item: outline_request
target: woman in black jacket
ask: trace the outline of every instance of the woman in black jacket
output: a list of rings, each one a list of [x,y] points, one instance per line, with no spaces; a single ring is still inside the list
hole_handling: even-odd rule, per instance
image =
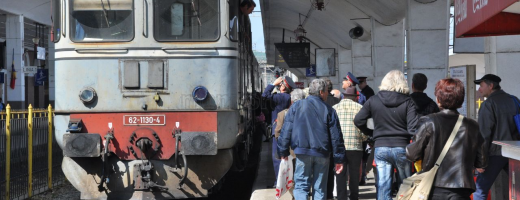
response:
[[[392,200],[391,193],[393,166],[397,168],[399,176],[397,180],[398,184],[402,183],[402,180],[411,176],[411,168],[412,164],[406,159],[405,148],[410,142],[413,133],[418,119],[413,100],[409,96],[410,90],[403,73],[397,70],[394,70],[387,73],[383,79],[378,94],[370,98],[356,116],[353,123],[364,133],[373,137],[375,141],[374,145],[375,149],[374,156],[377,167],[377,186],[378,200]],[[373,118],[374,124],[374,131],[368,129],[366,125],[369,118]]]
[[[483,138],[480,133],[478,123],[472,119],[464,118],[456,136],[450,148],[439,167],[431,193],[430,199],[446,200],[455,199],[470,199],[470,195],[475,191],[475,184],[473,178],[473,170],[476,168],[485,168],[486,156],[482,152],[483,142]],[[428,115],[419,119],[417,133],[413,138],[413,143],[407,146],[407,158],[412,161],[422,160],[422,171],[429,171],[434,165],[446,143],[457,121],[459,114],[456,109],[461,107],[463,103],[465,92],[463,84],[459,79],[440,79],[435,88],[435,95],[441,111],[437,113]]]

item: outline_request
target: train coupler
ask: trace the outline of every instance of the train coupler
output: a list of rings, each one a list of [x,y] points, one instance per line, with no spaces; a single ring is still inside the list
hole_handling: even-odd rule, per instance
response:
[[[159,185],[151,180],[151,171],[153,170],[153,166],[151,162],[147,161],[143,161],[142,163],[135,164],[133,169],[134,171],[134,190],[146,190],[157,189],[165,191],[168,190],[168,187]]]

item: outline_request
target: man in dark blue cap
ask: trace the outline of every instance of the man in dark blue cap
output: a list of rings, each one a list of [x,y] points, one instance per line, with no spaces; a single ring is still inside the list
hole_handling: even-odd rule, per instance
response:
[[[488,193],[498,174],[503,170],[508,174],[509,159],[501,156],[501,146],[491,143],[494,141],[515,141],[520,140],[520,134],[516,127],[513,116],[517,114],[519,108],[515,101],[519,99],[503,91],[500,86],[501,78],[493,74],[487,74],[480,79],[473,82],[480,85],[478,91],[482,96],[487,98],[480,106],[478,116],[478,122],[480,131],[485,141],[483,153],[488,155],[488,161],[483,162],[489,164],[484,168],[477,168],[478,174],[476,184],[476,190],[473,195],[474,200],[483,200],[487,199]]]
[[[277,116],[279,112],[288,108],[291,104],[291,98],[290,94],[293,89],[296,89],[296,85],[291,78],[287,76],[283,76],[276,79],[273,83],[268,85],[265,89],[262,95],[267,101],[271,102],[272,110],[271,120],[272,130],[272,135],[274,135],[274,127],[276,127],[275,122],[277,120]],[[276,157],[276,153],[277,141],[273,136],[272,150],[273,168],[274,166],[275,177],[278,177],[278,173],[281,160]],[[280,93],[273,93],[274,87],[279,87]],[[275,187],[270,185],[267,187]]]

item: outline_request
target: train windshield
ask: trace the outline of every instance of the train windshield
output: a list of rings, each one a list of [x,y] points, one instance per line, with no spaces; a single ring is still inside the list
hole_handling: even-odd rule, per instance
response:
[[[217,41],[220,35],[219,26],[220,22],[219,11],[219,0],[154,0],[154,36],[157,41]]]
[[[134,35],[134,21],[133,0],[70,0],[70,37],[73,42],[96,42],[119,41],[129,41],[133,39]]]

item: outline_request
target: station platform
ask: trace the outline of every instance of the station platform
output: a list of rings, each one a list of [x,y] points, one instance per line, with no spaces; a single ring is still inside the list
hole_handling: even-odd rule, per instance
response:
[[[272,146],[272,140],[269,142],[263,142],[262,147],[261,157],[260,164],[258,171],[257,177],[253,186],[253,191],[251,196],[251,200],[272,200],[276,199],[275,194],[276,194],[275,189],[266,187],[275,183],[275,178],[271,155],[272,151],[271,144]],[[367,175],[368,177],[367,184],[359,187],[360,193],[360,199],[376,200],[376,191],[374,177],[372,171]],[[286,192],[279,200],[291,200],[293,199],[290,193]]]

